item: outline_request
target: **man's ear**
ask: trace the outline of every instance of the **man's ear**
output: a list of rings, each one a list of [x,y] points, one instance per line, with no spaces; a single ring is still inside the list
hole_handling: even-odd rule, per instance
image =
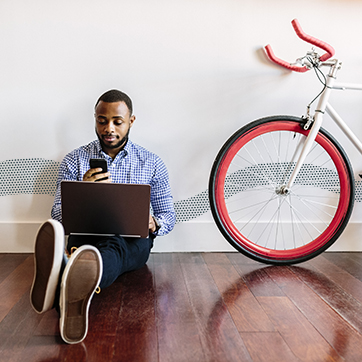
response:
[[[132,127],[134,122],[135,122],[136,118],[135,115],[132,115],[130,118],[130,127]]]

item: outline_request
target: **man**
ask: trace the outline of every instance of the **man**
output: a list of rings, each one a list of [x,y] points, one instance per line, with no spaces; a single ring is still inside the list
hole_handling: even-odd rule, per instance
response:
[[[97,287],[104,288],[110,285],[123,273],[141,268],[147,261],[156,236],[166,234],[172,230],[175,223],[175,215],[167,170],[161,158],[129,140],[129,133],[136,119],[133,112],[131,99],[124,93],[117,90],[110,90],[100,97],[95,106],[95,129],[98,139],[69,153],[63,160],[60,167],[55,198],[51,214],[52,218],[41,226],[36,237],[35,250],[35,274],[31,294],[31,304],[39,314],[51,309],[59,296],[60,320],[60,330],[63,340],[68,343],[79,343],[86,337],[88,326],[88,311],[91,299]],[[67,248],[69,259],[63,258],[64,244],[64,231],[62,225],[60,183],[64,180],[97,182],[132,183],[147,184],[151,185],[151,200],[152,214],[149,219],[149,238],[124,238],[118,235],[112,237],[71,235],[68,239]],[[106,158],[109,172],[103,173],[101,168],[90,169],[89,162],[91,158]]]

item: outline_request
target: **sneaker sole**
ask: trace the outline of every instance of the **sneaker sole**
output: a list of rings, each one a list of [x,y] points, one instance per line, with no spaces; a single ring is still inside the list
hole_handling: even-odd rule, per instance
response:
[[[100,282],[103,268],[101,255],[95,247],[88,245],[83,245],[74,252],[68,262],[63,274],[61,286],[60,299],[60,331],[62,339],[69,344],[74,344],[83,341],[87,334],[88,330],[88,314],[91,300]]]
[[[35,273],[30,294],[30,301],[33,308],[39,314],[51,309],[53,307],[56,291],[59,281],[59,275],[62,263],[64,251],[64,230],[62,225],[55,220],[48,220],[42,224],[37,233],[35,245],[34,260]]]

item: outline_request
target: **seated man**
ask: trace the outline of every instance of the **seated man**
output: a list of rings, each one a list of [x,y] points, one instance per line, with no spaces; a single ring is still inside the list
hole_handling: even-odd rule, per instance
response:
[[[167,169],[159,157],[129,140],[129,134],[136,118],[133,114],[131,99],[125,94],[117,90],[110,90],[100,97],[95,106],[95,128],[98,139],[69,153],[61,162],[57,184],[57,189],[50,219],[41,226],[36,237],[35,250],[35,274],[31,292],[31,302],[33,307],[39,314],[59,305],[60,311],[60,330],[63,340],[68,343],[79,343],[86,337],[88,326],[88,312],[91,299],[97,287],[104,288],[110,285],[123,273],[141,268],[147,261],[156,236],[166,234],[172,230],[175,223],[175,216]],[[149,184],[151,188],[151,200],[152,214],[149,219],[149,238],[125,238],[119,235],[109,236],[96,236],[74,235],[69,236],[67,246],[68,258],[64,258],[64,230],[62,226],[60,184],[62,180],[81,181]],[[89,163],[91,158],[106,158],[109,172],[99,173],[102,169],[90,169]]]

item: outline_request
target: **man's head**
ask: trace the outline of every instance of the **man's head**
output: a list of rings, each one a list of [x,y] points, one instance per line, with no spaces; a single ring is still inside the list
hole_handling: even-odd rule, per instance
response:
[[[110,90],[102,95],[98,100],[95,107],[96,133],[102,146],[103,151],[113,158],[114,158],[127,142],[130,130],[136,117],[132,113],[132,101],[126,94],[117,90]]]
[[[109,103],[120,102],[124,102],[127,106],[131,116],[133,112],[133,110],[132,101],[128,95],[118,90],[114,89],[106,92],[102,95],[100,96],[95,105],[95,109],[100,101],[101,101]]]

